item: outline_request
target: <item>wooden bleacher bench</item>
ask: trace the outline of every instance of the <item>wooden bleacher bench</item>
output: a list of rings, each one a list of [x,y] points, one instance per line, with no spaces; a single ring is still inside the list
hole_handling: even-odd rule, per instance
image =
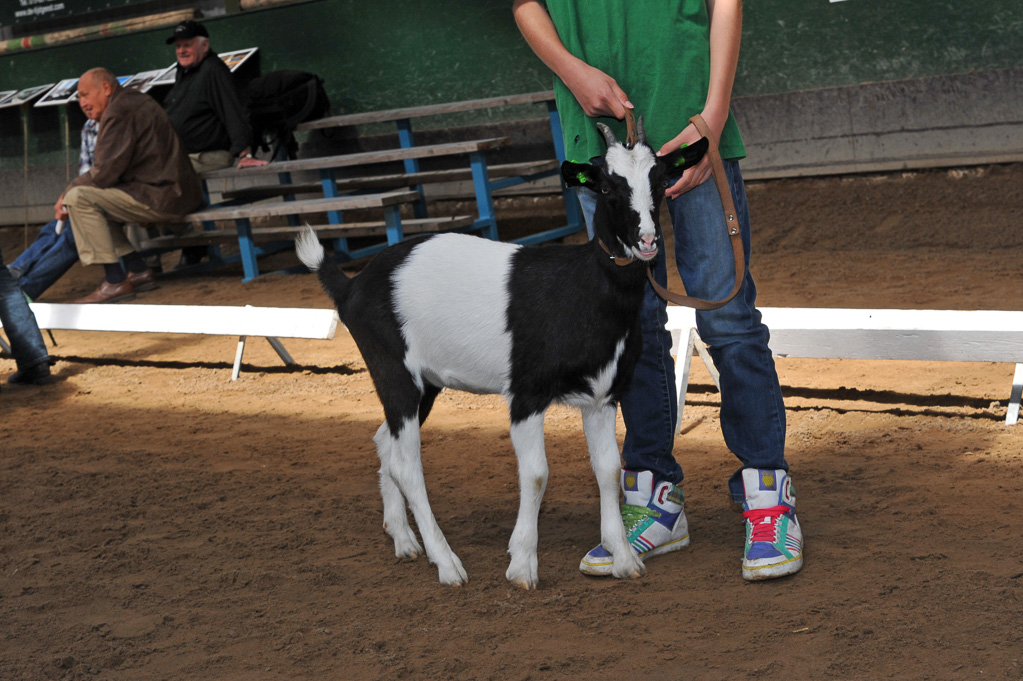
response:
[[[261,166],[243,169],[227,168],[202,174],[208,192],[210,182],[277,176],[279,183],[272,192],[286,200],[232,205],[220,204],[185,216],[182,221],[201,225],[213,234],[203,239],[193,235],[179,237],[164,237],[148,241],[146,247],[167,249],[222,242],[236,237],[245,274],[243,281],[250,281],[258,275],[258,256],[284,247],[282,240],[268,250],[255,246],[256,234],[251,224],[252,219],[287,217],[292,228],[297,227],[302,216],[314,213],[326,213],[333,234],[335,255],[350,259],[372,254],[404,238],[405,231],[399,208],[402,203],[413,203],[416,219],[409,222],[409,233],[464,228],[485,230],[492,239],[497,237],[496,222],[493,217],[484,152],[507,144],[510,138],[501,137],[433,145],[274,162]],[[399,190],[372,194],[340,195],[336,185],[335,170],[395,161],[469,154],[471,175],[484,193],[478,216],[466,223],[468,216],[432,218],[417,210],[423,195],[417,190]],[[322,198],[293,200],[292,172],[319,172]],[[342,211],[373,208],[384,211],[383,222],[359,223],[353,227],[343,226]],[[348,249],[347,237],[386,234],[386,241],[354,251]],[[216,230],[214,222],[234,220],[236,230]],[[258,240],[265,243],[274,232],[259,227]],[[293,236],[296,230],[284,230],[279,237]],[[233,201],[258,198],[262,196],[250,195]]]
[[[485,109],[538,104],[545,104],[551,129],[553,154],[558,163],[565,160],[560,117],[556,109],[554,91],[544,91],[386,110],[333,116],[299,124],[296,129],[305,131],[342,127],[352,127],[372,123],[393,122],[396,126],[402,148],[414,146],[412,127],[413,120]],[[539,171],[525,168],[520,173],[496,178],[484,188],[475,176],[473,189],[479,206],[481,221],[488,222],[493,226],[492,233],[496,233],[496,225],[492,213],[492,193],[541,179],[558,175],[558,165],[553,165]],[[571,235],[584,229],[583,219],[574,192],[559,181],[566,217],[566,225],[543,232],[515,239],[515,243],[524,244],[538,243]],[[417,159],[409,158],[404,160],[406,174],[416,174],[420,172]],[[424,200],[414,203],[416,217],[426,217],[425,193]],[[445,181],[424,175],[416,187],[422,192],[422,184]],[[375,182],[379,180],[371,179],[364,181]],[[400,182],[408,182],[403,177]]]
[[[387,236],[386,245],[400,241],[407,234],[469,228],[477,222],[474,216],[464,215],[402,220],[399,207],[417,199],[420,195],[412,190],[403,189],[387,192],[287,201],[276,201],[238,205],[218,205],[183,216],[180,222],[209,225],[219,222],[234,222],[234,228],[216,228],[180,235],[162,236],[145,241],[141,248],[163,250],[235,242],[239,244],[239,256],[245,272],[244,281],[249,281],[259,275],[257,257],[264,253],[255,243],[292,241],[301,228],[298,224],[276,227],[252,227],[251,220],[280,217],[298,217],[325,213],[339,215],[341,211],[359,209],[383,209],[384,220],[347,223],[316,224],[312,225],[324,238],[339,239],[367,236]],[[369,255],[383,245],[370,247]]]

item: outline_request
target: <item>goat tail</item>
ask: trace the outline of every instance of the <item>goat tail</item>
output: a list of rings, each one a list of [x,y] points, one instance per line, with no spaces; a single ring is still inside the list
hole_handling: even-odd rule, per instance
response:
[[[351,281],[326,253],[317,236],[315,231],[307,224],[305,228],[298,236],[295,243],[296,253],[301,262],[313,272],[317,272],[321,285],[338,307],[346,297]]]

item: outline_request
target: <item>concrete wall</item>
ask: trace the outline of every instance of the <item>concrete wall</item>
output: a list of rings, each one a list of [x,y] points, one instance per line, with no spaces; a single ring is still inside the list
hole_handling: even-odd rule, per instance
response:
[[[1002,70],[739,98],[732,106],[746,137],[748,156],[743,172],[748,179],[886,171],[904,169],[1023,161],[1023,69]]]

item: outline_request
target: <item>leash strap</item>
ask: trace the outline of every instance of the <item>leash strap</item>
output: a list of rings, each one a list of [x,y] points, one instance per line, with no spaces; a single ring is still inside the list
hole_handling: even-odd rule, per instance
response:
[[[626,119],[627,131],[626,146],[630,149],[634,148],[638,141],[638,131],[635,114],[633,109],[626,109]]]
[[[725,305],[737,295],[743,281],[745,270],[745,261],[740,230],[735,207],[722,161],[718,149],[718,142],[701,116],[697,114],[690,119],[701,135],[709,141],[707,155],[710,159],[713,178],[720,196],[725,218],[725,225],[729,235],[733,252],[735,272],[734,288],[726,298],[716,301],[709,301],[671,292],[657,283],[653,277],[652,268],[648,268],[648,279],[658,295],[667,301],[701,310],[717,309]]]

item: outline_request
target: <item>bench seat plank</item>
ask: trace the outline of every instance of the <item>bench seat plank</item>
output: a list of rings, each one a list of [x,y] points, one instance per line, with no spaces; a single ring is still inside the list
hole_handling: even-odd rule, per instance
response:
[[[554,101],[554,91],[544,91],[446,103],[333,116],[302,123],[297,126],[296,130],[307,130],[394,121],[436,115],[442,115],[491,108]]]
[[[230,243],[237,240],[238,232],[234,229],[217,229],[178,236],[163,236],[147,240],[142,245],[142,249],[170,249],[191,246],[202,246],[220,243]],[[382,221],[368,221],[322,225],[310,225],[320,238],[348,238],[385,235],[387,225]],[[402,232],[407,235],[470,227],[475,221],[474,216],[451,216],[432,218],[402,220]],[[252,239],[257,242],[267,242],[294,239],[306,226],[276,226],[274,227],[256,227],[252,229]]]
[[[501,137],[472,141],[465,141],[363,152],[349,154],[272,162],[265,165],[241,169],[231,167],[205,173],[201,175],[202,180],[229,179],[290,172],[333,169],[379,163],[453,155],[466,154],[498,148],[509,144],[510,137]]]
[[[407,189],[376,194],[354,195],[293,201],[249,204],[234,206],[217,206],[185,215],[180,221],[196,224],[207,221],[232,220],[262,217],[275,217],[342,210],[373,208],[380,208],[413,201],[418,198],[418,193]]]
[[[470,168],[453,169],[422,171],[414,173],[402,173],[337,179],[335,183],[339,192],[344,192],[359,189],[379,189],[392,187],[413,186],[443,182],[460,182],[473,180]],[[288,185],[278,184],[246,188],[222,193],[225,200],[240,201],[253,201],[273,197],[307,193],[323,193],[322,183],[317,182]],[[488,172],[491,179],[540,174],[556,170],[561,164],[555,159],[488,166]]]

